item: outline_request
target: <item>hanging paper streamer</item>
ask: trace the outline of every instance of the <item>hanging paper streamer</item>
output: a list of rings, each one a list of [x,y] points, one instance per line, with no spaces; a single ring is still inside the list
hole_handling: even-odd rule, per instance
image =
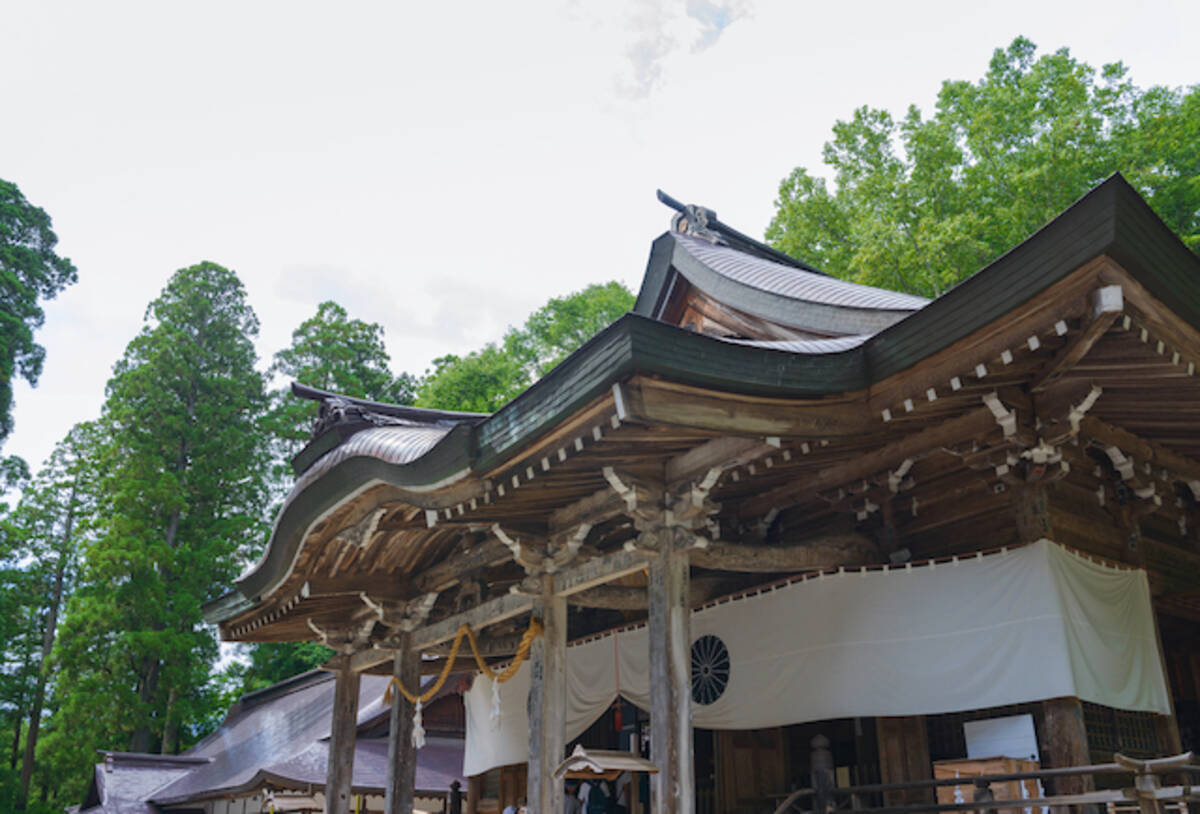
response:
[[[494,731],[498,730],[502,721],[502,708],[500,690],[500,683],[496,679],[492,679],[491,684],[492,707],[489,716],[489,720]]]
[[[614,726],[617,732],[621,732],[623,728],[622,709],[623,702],[620,693],[619,652],[618,635],[616,631],[613,633],[614,657],[614,666],[616,694],[614,716]]]
[[[422,714],[422,703],[419,698],[416,703],[413,719],[412,739],[413,747],[419,750],[425,745],[425,731],[423,727]]]

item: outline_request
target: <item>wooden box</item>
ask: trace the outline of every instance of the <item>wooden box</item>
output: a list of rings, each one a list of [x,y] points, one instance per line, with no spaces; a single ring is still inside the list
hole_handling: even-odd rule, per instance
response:
[[[982,775],[1009,774],[1038,770],[1040,766],[1037,761],[1004,757],[936,761],[933,765],[935,779],[972,778]],[[995,781],[990,786],[996,801],[1041,798],[1036,779]],[[970,802],[974,799],[975,785],[969,781],[961,785],[936,787],[938,803],[949,804],[959,801]],[[998,809],[999,814],[1023,814],[1024,806]],[[956,790],[962,796],[956,797]]]

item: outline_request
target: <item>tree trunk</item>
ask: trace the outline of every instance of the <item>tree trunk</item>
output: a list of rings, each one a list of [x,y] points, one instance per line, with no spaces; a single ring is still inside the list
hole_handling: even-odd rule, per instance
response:
[[[23,697],[20,703],[15,707],[14,716],[15,723],[13,740],[10,755],[10,768],[14,769],[17,767],[20,751],[22,725],[24,718],[21,712],[23,708]]]
[[[52,651],[56,636],[57,619],[62,601],[66,568],[68,560],[68,551],[71,545],[74,520],[73,506],[76,498],[74,487],[69,498],[62,540],[56,565],[54,585],[51,594],[42,646],[40,668],[29,718],[30,722],[25,745],[17,804],[18,810],[25,810],[33,771],[40,725],[40,718],[44,704],[47,679],[46,667]]]
[[[178,734],[179,728],[178,717],[176,713],[177,689],[173,686],[169,691],[164,721],[161,754],[166,755],[176,754],[178,745]]]
[[[139,698],[145,706],[150,706],[157,693],[161,663],[157,658],[152,658],[148,664],[138,688]],[[149,752],[152,746],[153,738],[153,732],[149,718],[135,730],[130,740],[130,752],[141,753]]]

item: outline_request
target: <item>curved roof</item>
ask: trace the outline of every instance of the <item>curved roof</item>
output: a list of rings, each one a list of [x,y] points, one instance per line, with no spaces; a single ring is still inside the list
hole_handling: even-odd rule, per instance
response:
[[[656,239],[634,312],[658,320],[667,312],[679,277],[711,299],[731,309],[790,329],[820,335],[876,334],[929,304],[924,298],[853,283],[686,234],[668,232]]]
[[[799,301],[843,307],[882,310],[913,311],[929,303],[926,298],[863,285],[801,269],[755,256],[689,235],[677,235],[676,239],[685,251],[708,268],[730,280],[773,295]]]
[[[1020,245],[932,302],[825,278],[761,258],[678,234],[665,234],[655,241],[636,309],[597,335],[532,387],[491,416],[452,428],[366,428],[317,460],[315,474],[301,480],[281,514],[262,561],[238,583],[240,591],[206,605],[209,621],[226,621],[252,608],[286,579],[307,528],[324,513],[370,483],[386,483],[413,494],[413,506],[448,508],[464,498],[446,493],[447,484],[471,485],[621,381],[639,374],[730,393],[801,399],[858,392],[901,372],[1005,316],[1101,254],[1113,258],[1152,295],[1193,326],[1200,327],[1200,260],[1177,239],[1122,177],[1114,175]],[[653,320],[661,310],[674,269],[691,281],[719,287],[743,310],[774,308],[779,316],[828,319],[834,339],[777,341],[721,340]],[[797,296],[769,289],[777,285]]]

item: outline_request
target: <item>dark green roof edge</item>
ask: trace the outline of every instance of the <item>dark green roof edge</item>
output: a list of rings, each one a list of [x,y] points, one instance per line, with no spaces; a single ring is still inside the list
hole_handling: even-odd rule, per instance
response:
[[[294,499],[286,512],[305,504],[304,517],[316,517],[370,477],[403,486],[427,486],[446,478],[468,463],[475,472],[489,471],[530,445],[580,407],[606,392],[612,384],[636,374],[656,375],[675,382],[740,393],[800,398],[830,395],[863,389],[919,362],[1020,306],[1097,256],[1108,254],[1141,282],[1149,292],[1194,327],[1200,328],[1200,258],[1186,248],[1119,173],[1105,181],[1021,244],[950,291],[852,350],[831,354],[808,355],[773,350],[719,340],[641,316],[656,306],[670,265],[671,235],[664,235],[654,242],[644,284],[633,312],[598,334],[525,392],[480,424],[449,435],[421,458],[402,467],[357,457],[338,465]],[[222,598],[205,606],[211,622],[231,617],[217,615],[222,607],[237,607]],[[271,542],[284,531],[294,535],[312,521],[294,525],[284,515]],[[271,582],[249,575],[238,587]]]

